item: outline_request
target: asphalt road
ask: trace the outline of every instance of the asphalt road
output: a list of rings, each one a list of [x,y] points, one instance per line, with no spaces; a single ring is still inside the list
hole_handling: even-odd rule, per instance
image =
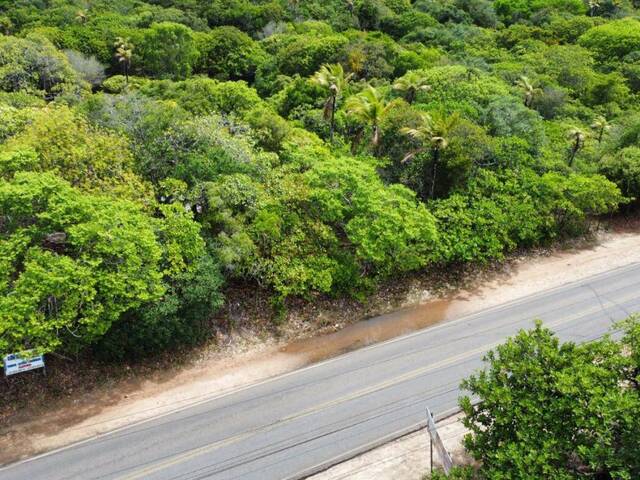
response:
[[[535,319],[540,319],[564,340],[586,341],[600,337],[610,328],[612,322],[640,309],[640,264],[627,267],[386,342],[365,348],[212,400],[205,403],[2,469],[0,479],[25,480],[90,479],[258,479],[262,480],[302,478],[328,462],[349,457],[355,452],[423,425],[426,405],[439,416],[451,411],[457,404],[459,381],[479,367],[484,353],[521,329],[531,327]]]

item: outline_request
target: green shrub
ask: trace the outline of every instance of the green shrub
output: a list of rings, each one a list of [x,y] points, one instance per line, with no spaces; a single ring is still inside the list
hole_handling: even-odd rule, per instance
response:
[[[550,478],[567,479],[590,477],[636,478],[640,472],[640,445],[637,440],[637,414],[640,410],[640,396],[635,388],[640,348],[640,322],[633,317],[622,324],[622,340],[618,343],[607,337],[580,345],[571,342],[561,343],[553,332],[538,322],[531,331],[522,331],[485,355],[486,368],[468,378],[461,386],[470,393],[459,401],[465,414],[463,423],[471,431],[464,439],[465,448],[479,463],[478,478],[494,479]]]
[[[159,78],[183,79],[190,76],[199,57],[192,31],[186,26],[169,22],[162,22],[151,26],[144,34],[139,45],[134,44],[136,54],[140,59],[139,69],[148,75]]]
[[[17,173],[11,180],[0,180],[0,209],[3,213],[0,234],[0,294],[0,351],[20,351],[27,348],[37,348],[45,351],[77,349],[98,339],[126,312],[150,301],[159,300],[165,290],[162,281],[161,260],[164,253],[155,235],[153,221],[145,216],[136,205],[129,202],[84,194],[50,173]]]
[[[494,0],[494,7],[497,14],[504,20],[508,22],[515,22],[522,19],[528,19],[535,13],[544,9],[556,9],[559,11],[572,13],[578,15],[586,12],[586,5],[580,0]]]
[[[590,29],[579,38],[579,43],[583,46],[591,50],[603,60],[614,58],[621,58],[634,51],[640,50],[640,21],[632,18],[613,21]]]
[[[627,147],[612,155],[605,156],[599,165],[599,171],[610,180],[617,184],[621,191],[625,196],[636,200],[640,198],[640,147]]]
[[[48,40],[41,36],[32,35],[25,38],[20,38],[9,36],[0,36],[0,91],[11,92],[20,91],[35,94],[47,95],[52,97],[68,90],[87,88],[88,85],[83,84],[66,57],[51,44]]]
[[[258,67],[265,59],[265,54],[260,45],[243,32],[234,27],[227,26],[215,28],[207,34],[202,34],[198,39],[200,53],[199,66],[199,71],[221,80],[243,80],[252,81]]]
[[[255,90],[251,88],[243,81],[230,82],[221,82],[203,77],[199,77],[179,82],[169,82],[163,81],[147,83],[141,87],[140,92],[153,97],[175,101],[184,109],[196,115],[207,115],[213,113],[235,114],[242,115],[263,102]]]

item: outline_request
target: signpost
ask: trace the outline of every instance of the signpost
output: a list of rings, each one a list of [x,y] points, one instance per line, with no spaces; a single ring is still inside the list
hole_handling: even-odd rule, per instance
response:
[[[431,459],[431,472],[433,469],[433,448],[435,447],[441,460],[442,465],[445,472],[448,475],[453,466],[453,461],[448,451],[447,451],[437,430],[433,414],[427,406],[426,412],[428,421],[427,428],[430,437]]]
[[[5,377],[28,371],[41,368],[45,368],[44,355],[37,355],[33,349],[19,353],[9,354],[3,358]]]

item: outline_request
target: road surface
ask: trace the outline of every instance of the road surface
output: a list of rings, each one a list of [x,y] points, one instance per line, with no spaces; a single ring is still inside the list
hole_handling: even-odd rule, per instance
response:
[[[613,323],[640,309],[640,263],[572,284],[356,351],[235,392],[198,405],[1,469],[0,480],[117,479],[172,479],[179,480],[210,479],[285,479],[302,478],[333,462],[347,458],[386,439],[392,439],[423,424],[426,405],[439,416],[456,408],[460,380],[479,367],[484,353],[521,329],[532,327],[534,319],[540,319],[564,340],[585,341],[601,337]]]

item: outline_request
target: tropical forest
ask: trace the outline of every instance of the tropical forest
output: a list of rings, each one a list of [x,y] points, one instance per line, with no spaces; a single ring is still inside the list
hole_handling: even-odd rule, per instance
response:
[[[640,0],[0,0],[0,368],[0,479],[177,478],[304,479],[367,452],[330,479],[564,479],[629,480],[640,478],[640,321],[640,215]],[[445,439],[465,448],[452,460]],[[426,444],[410,444],[413,432]]]
[[[107,0],[0,0],[0,352],[30,349],[72,356],[84,351],[112,359],[133,358],[208,340],[228,285],[241,285],[268,298],[277,323],[291,300],[311,302],[318,298],[354,298],[364,302],[379,284],[435,266],[446,269],[498,260],[513,252],[588,233],[603,215],[632,211],[640,189],[640,2],[627,0]]]

